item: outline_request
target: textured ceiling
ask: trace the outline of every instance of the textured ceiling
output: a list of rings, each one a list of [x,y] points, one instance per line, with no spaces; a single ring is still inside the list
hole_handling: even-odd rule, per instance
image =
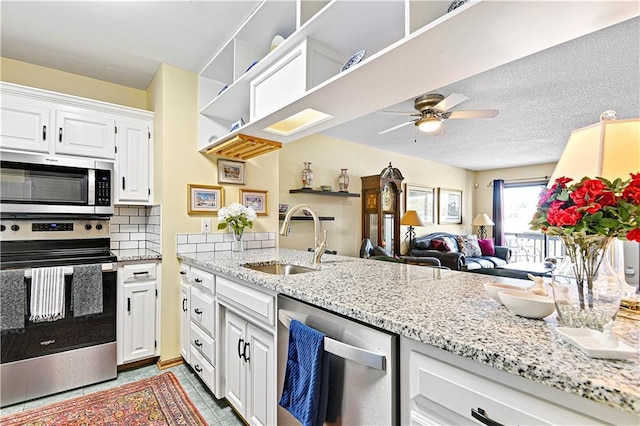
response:
[[[452,93],[461,93],[470,97],[452,110],[499,109],[498,117],[491,119],[447,120],[445,134],[441,136],[430,136],[418,131],[413,124],[379,136],[378,132],[411,119],[408,115],[377,112],[327,130],[324,134],[372,147],[431,160],[473,170],[485,170],[557,162],[571,131],[597,122],[601,113],[609,109],[615,110],[620,118],[640,117],[640,17],[627,21],[458,82],[435,91],[446,96]],[[384,109],[395,111],[413,111],[414,97],[404,102]]]

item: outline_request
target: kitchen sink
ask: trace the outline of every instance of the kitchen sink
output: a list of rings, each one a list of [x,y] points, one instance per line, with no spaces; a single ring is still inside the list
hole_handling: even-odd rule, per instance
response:
[[[257,271],[275,275],[288,275],[319,271],[318,269],[314,269],[296,265],[288,264],[273,263],[269,264],[259,263],[254,264],[244,264],[243,266],[250,269]]]

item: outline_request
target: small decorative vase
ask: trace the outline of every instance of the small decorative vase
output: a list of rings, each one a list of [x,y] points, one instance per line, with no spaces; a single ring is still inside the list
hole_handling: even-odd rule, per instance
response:
[[[606,255],[607,247],[614,238],[608,236],[596,235],[573,234],[560,236],[566,255],[564,259],[554,270],[552,274],[552,282],[553,294],[559,320],[565,326],[575,328],[588,328],[603,331],[603,326],[615,318],[620,307],[621,295],[621,283],[619,277],[612,268]]]
[[[347,169],[342,167],[340,175],[338,177],[338,183],[339,191],[342,192],[348,192],[348,188],[350,180],[350,179],[347,173]]]
[[[233,230],[233,236],[234,238],[232,244],[232,251],[235,252],[242,252],[244,248],[243,242],[242,240],[244,228],[238,228]]]
[[[313,176],[313,172],[310,167],[311,163],[312,162],[304,162],[304,167],[301,174],[302,182],[302,188],[308,189],[312,189]]]

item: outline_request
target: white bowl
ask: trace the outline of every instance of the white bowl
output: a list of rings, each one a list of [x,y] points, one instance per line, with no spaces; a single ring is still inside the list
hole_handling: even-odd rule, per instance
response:
[[[498,292],[503,291],[516,291],[527,292],[528,290],[524,287],[519,286],[500,283],[484,283],[483,285],[485,290],[489,296],[499,303],[503,304],[499,297]]]
[[[499,296],[505,306],[515,314],[527,318],[540,319],[548,316],[555,311],[555,306],[553,298],[541,296],[526,292],[514,291],[500,291]]]

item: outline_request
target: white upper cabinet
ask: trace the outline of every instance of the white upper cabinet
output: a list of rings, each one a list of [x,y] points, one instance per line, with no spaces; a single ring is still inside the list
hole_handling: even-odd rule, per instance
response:
[[[151,184],[152,180],[151,148],[152,144],[151,138],[152,120],[143,120],[127,119],[116,122],[117,132],[116,137],[117,141],[116,172],[117,203],[123,204],[132,203],[152,203],[152,197]]]
[[[60,108],[55,111],[56,125],[54,139],[54,153],[86,157],[111,159],[115,159],[115,117],[87,110],[79,111]]]
[[[0,106],[1,115],[0,138],[0,146],[4,148],[41,153],[49,153],[49,144],[53,131],[50,125],[50,119],[51,105],[45,102],[37,101],[27,101],[21,97],[7,94],[2,96],[2,100]]]
[[[4,82],[0,82],[0,106],[2,122],[0,134],[0,149],[50,155],[116,160],[116,143],[123,145],[135,162],[139,161],[138,166],[148,172],[136,171],[139,175],[131,177],[132,183],[138,186],[127,193],[120,194],[127,201],[149,201],[149,186],[151,158],[150,137],[153,121],[153,112],[123,106]],[[119,124],[124,128],[118,136],[116,128]],[[139,190],[144,193],[144,196],[135,192]],[[145,144],[137,144],[143,140]]]

